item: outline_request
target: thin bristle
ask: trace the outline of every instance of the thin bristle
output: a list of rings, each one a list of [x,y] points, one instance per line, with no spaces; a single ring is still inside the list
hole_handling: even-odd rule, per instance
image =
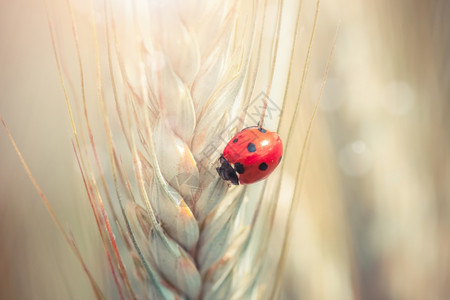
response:
[[[46,207],[52,218],[59,230],[63,235],[68,244],[70,245],[72,250],[82,266],[84,271],[89,279],[90,283],[95,294],[97,298],[101,300],[105,299],[101,291],[86,265],[76,244],[72,236],[66,231],[62,225],[60,220],[53,209],[44,193],[40,187],[28,166],[15,142],[15,141],[2,117],[0,115],[0,120],[8,137],[10,140],[28,176],[36,190],[39,194]]]
[[[286,230],[283,241],[279,263],[275,279],[274,289],[272,295],[274,299],[279,297],[280,283],[287,258],[288,245],[290,238],[293,221],[300,197],[302,180],[304,173],[305,158],[307,154],[307,146],[309,145],[310,141],[314,122],[323,92],[328,74],[331,61],[333,55],[339,30],[338,26],[329,56],[321,86],[318,98],[315,103],[313,112],[307,127],[306,136],[305,136],[300,154],[299,165],[295,174],[296,182],[286,223]]]

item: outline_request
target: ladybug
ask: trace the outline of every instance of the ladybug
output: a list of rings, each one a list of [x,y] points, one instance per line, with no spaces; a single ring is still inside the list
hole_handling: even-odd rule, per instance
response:
[[[283,149],[282,142],[278,134],[258,126],[246,128],[239,132],[228,142],[219,160],[221,166],[216,169],[221,178],[235,185],[243,184],[241,185],[250,184],[266,178],[271,174],[281,161]]]

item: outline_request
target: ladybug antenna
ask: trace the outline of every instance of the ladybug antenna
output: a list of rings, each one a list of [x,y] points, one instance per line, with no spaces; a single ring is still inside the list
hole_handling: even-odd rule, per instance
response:
[[[260,120],[258,123],[258,127],[261,128],[262,128],[264,121],[265,116],[268,104],[268,102],[267,97],[264,97],[264,101],[261,115]]]

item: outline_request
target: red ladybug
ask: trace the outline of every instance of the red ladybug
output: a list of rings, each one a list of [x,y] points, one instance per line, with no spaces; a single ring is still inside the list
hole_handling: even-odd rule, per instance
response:
[[[276,132],[272,132],[257,126],[246,128],[236,134],[227,144],[220,159],[221,166],[216,169],[221,178],[235,185],[242,184],[250,184],[266,178],[271,174],[281,161],[283,149],[282,143],[280,137]]]

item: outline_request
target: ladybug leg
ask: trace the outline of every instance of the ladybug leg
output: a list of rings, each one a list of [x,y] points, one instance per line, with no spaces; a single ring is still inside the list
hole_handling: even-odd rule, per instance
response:
[[[223,180],[228,181],[235,185],[239,185],[239,183],[237,175],[235,170],[222,155],[219,160],[221,164],[221,166],[217,168],[216,169],[219,175]]]

